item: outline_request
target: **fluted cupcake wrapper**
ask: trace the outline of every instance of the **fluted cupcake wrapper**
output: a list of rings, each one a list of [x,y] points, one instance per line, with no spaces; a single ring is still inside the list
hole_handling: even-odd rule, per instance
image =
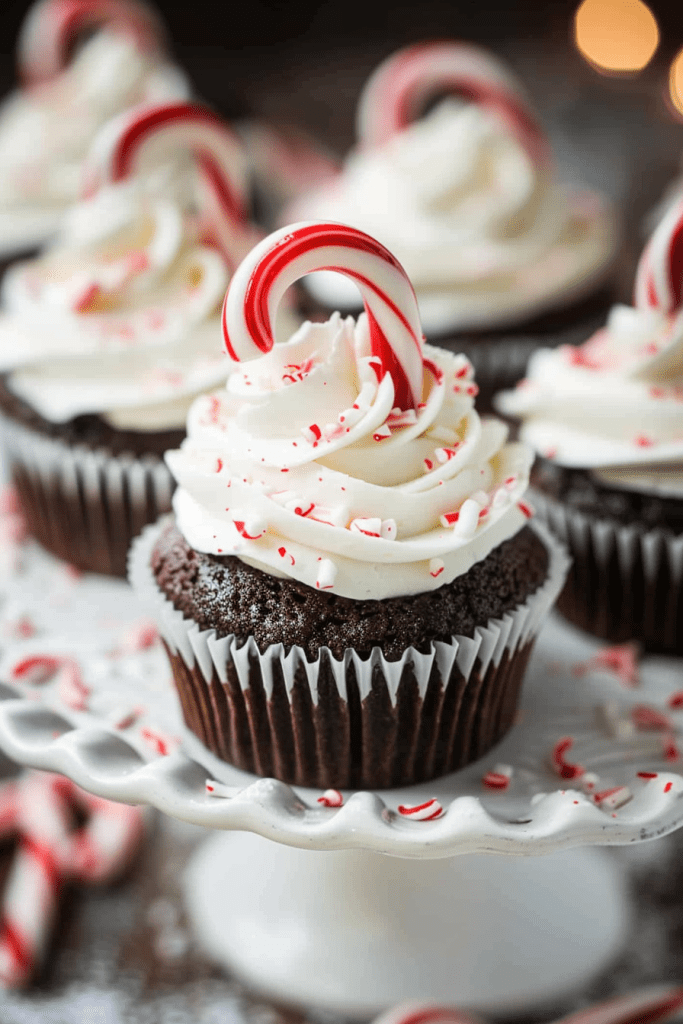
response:
[[[300,647],[278,644],[261,651],[252,637],[240,646],[234,636],[218,637],[215,630],[204,630],[172,605],[157,584],[150,566],[151,553],[165,523],[147,528],[133,545],[129,566],[129,580],[155,616],[170,659],[186,725],[212,753],[245,770],[304,786],[346,788],[383,788],[414,783],[441,775],[481,757],[512,725],[524,671],[542,620],[562,587],[569,559],[544,526],[535,527],[549,551],[548,579],[533,595],[511,612],[476,629],[473,637],[454,636],[450,643],[432,642],[428,654],[409,647],[398,661],[388,661],[377,647],[365,661],[350,649],[338,660],[327,647],[311,662]]]
[[[573,561],[565,586],[558,600],[558,608],[567,619],[589,633],[612,642],[636,640],[651,652],[683,655],[683,535],[677,536],[665,529],[652,529],[599,519],[567,506],[536,490],[530,495],[539,517],[544,520],[567,547]]]
[[[11,478],[16,487],[30,532],[47,550],[81,569],[125,577],[128,550],[132,540],[145,526],[170,510],[174,481],[163,460],[156,456],[115,455],[83,445],[73,445],[41,433],[0,414],[0,439]]]

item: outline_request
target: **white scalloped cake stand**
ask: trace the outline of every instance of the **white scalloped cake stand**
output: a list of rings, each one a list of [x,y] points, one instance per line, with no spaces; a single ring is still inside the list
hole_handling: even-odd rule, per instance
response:
[[[59,671],[47,683],[0,685],[0,747],[17,762],[64,773],[90,791],[118,800],[151,804],[167,814],[222,832],[204,844],[187,873],[187,901],[198,935],[209,952],[257,989],[281,1001],[316,1005],[354,1016],[367,1016],[404,998],[433,999],[488,1011],[517,1009],[561,996],[607,964],[624,941],[629,907],[617,863],[603,852],[579,847],[635,843],[667,833],[683,824],[683,780],[676,764],[666,765],[660,732],[626,733],[631,707],[645,702],[661,710],[680,685],[679,663],[651,657],[641,665],[641,687],[627,690],[614,675],[594,667],[577,674],[575,665],[588,663],[599,646],[553,618],[542,631],[529,671],[519,722],[495,752],[459,773],[403,791],[347,794],[340,810],[320,806],[319,793],[249,776],[218,761],[183,731],[165,657],[157,644],[140,650],[131,627],[144,612],[126,584],[93,576],[74,581],[62,565],[28,545],[18,567],[9,563],[0,574],[0,678],[11,682],[16,664],[27,656],[49,654],[76,659],[89,689],[86,710],[73,710],[80,696]],[[633,798],[618,809],[605,809],[580,789],[566,789],[549,767],[549,751],[567,733],[575,739],[571,757],[600,776],[600,787],[628,784]],[[397,807],[433,798],[443,804],[445,815],[431,822],[406,821]],[[485,790],[481,776],[500,762],[513,766],[512,784],[505,793]],[[222,798],[206,795],[207,775],[229,787]],[[681,712],[670,712],[674,732],[683,721]],[[657,775],[647,781],[636,776],[644,769]]]

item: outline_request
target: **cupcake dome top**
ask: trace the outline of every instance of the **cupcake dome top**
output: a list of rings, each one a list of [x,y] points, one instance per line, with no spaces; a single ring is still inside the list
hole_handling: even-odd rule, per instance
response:
[[[633,306],[615,305],[605,326],[579,347],[565,345],[555,350],[540,349],[531,357],[526,378],[513,390],[497,397],[500,410],[523,420],[522,436],[538,453],[566,467],[591,469],[607,481],[648,489],[653,485],[683,495],[683,241],[683,199],[669,208],[644,250],[637,271]]]
[[[382,63],[365,86],[358,105],[358,142],[339,175],[296,200],[284,215],[287,220],[328,218],[354,225],[381,240],[401,260],[416,289],[427,336],[459,329],[503,326],[518,322],[590,288],[611,259],[615,244],[614,218],[599,196],[567,187],[559,180],[548,141],[527,95],[511,73],[488,53],[463,43],[437,42],[402,49]],[[313,293],[332,309],[357,307],[357,295],[343,280],[324,276],[310,283]],[[441,101],[425,115],[426,108],[436,99]]]
[[[530,454],[524,446],[507,443],[507,428],[495,419],[481,420],[473,406],[477,389],[467,359],[424,344],[414,291],[402,266],[382,244],[355,228],[326,222],[308,222],[281,229],[255,247],[235,273],[226,296],[223,315],[224,343],[234,366],[223,391],[200,398],[190,409],[187,438],[180,450],[167,453],[167,461],[180,486],[173,501],[180,530],[195,551],[233,555],[272,574],[287,576],[349,598],[380,598],[432,590],[462,574],[522,527],[530,511],[521,499],[528,480]],[[323,269],[343,274],[359,285],[366,311],[356,320],[335,314],[324,324],[306,323],[288,340],[275,344],[273,325],[279,302],[287,287],[300,277]]]

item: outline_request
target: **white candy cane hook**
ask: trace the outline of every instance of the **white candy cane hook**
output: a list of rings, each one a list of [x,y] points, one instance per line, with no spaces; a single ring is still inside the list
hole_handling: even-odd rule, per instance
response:
[[[430,101],[445,93],[453,93],[489,109],[519,140],[536,164],[543,166],[552,164],[551,148],[522,88],[500,63],[485,51],[465,43],[439,41],[406,47],[382,62],[367,81],[360,98],[357,114],[357,135],[361,145],[374,148],[382,145],[417,119]]]
[[[214,227],[220,232],[218,240],[231,262],[237,262],[245,250],[246,200],[246,163],[240,142],[224,121],[211,110],[198,104],[179,102],[166,102],[142,105],[114,119],[96,137],[88,157],[85,174],[86,194],[92,194],[105,183],[115,183],[126,179],[145,167],[158,165],[183,152],[190,153],[195,158],[214,197],[216,206]]]
[[[342,224],[318,222],[302,222],[274,232],[253,249],[236,271],[229,285],[223,308],[223,332],[226,350],[234,361],[249,360],[270,351],[274,343],[273,325],[278,304],[288,287],[304,275],[321,270],[336,271],[345,275],[356,283],[362,295],[369,324],[372,355],[377,358],[379,379],[390,373],[394,385],[396,405],[402,409],[416,408],[422,398],[423,365],[422,358],[422,332],[414,290],[400,263],[382,244],[363,232]]]
[[[676,312],[683,304],[683,200],[678,200],[667,212],[657,227],[643,251],[637,268],[634,291],[634,301],[636,306],[642,309],[657,308],[666,313]]]
[[[58,74],[67,66],[76,40],[84,31],[97,27],[111,26],[133,38],[141,50],[160,50],[164,48],[165,31],[155,12],[137,0],[41,0],[31,8],[22,26],[18,43],[18,58],[20,74],[27,84],[31,85],[48,80]]]

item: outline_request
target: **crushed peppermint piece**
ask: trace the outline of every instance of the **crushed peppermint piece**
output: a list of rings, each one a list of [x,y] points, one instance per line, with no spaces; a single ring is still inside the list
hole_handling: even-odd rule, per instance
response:
[[[635,705],[631,710],[631,718],[637,730],[642,731],[670,731],[672,728],[672,723],[668,716],[656,709],[647,705]]]
[[[667,703],[669,708],[676,710],[683,709],[683,690],[676,692],[669,697]]]
[[[553,748],[551,755],[551,760],[552,766],[556,773],[562,778],[567,780],[581,777],[586,770],[580,764],[569,762],[565,756],[573,746],[574,742],[572,737],[567,736],[559,740]]]
[[[439,518],[441,525],[445,528],[453,527],[458,521],[460,513],[457,509],[456,511],[449,512],[441,514]]]
[[[639,671],[638,662],[640,651],[639,645],[633,642],[627,642],[622,644],[605,647],[596,652],[594,656],[586,662],[575,664],[572,669],[574,675],[580,676],[594,670],[605,670],[615,674],[623,685],[630,688],[638,685],[639,679]]]
[[[439,463],[443,464],[447,463],[451,459],[456,456],[458,444],[455,444],[451,447],[443,447],[435,449],[434,455]]]
[[[64,662],[63,658],[50,655],[30,655],[16,663],[10,670],[10,677],[14,680],[29,683],[33,685],[41,685],[51,680],[55,675]]]
[[[600,778],[595,772],[585,772],[581,778],[581,788],[588,794],[593,793],[597,788],[600,782]]]
[[[339,790],[333,789],[327,789],[322,796],[317,799],[317,802],[328,808],[337,808],[343,806],[343,795]]]
[[[65,659],[58,673],[58,683],[57,690],[59,698],[63,704],[72,710],[82,712],[88,709],[89,701],[92,691],[84,682],[79,665],[72,659]]]
[[[438,558],[432,558],[429,563],[429,569],[430,575],[434,578],[438,577],[445,569],[445,565],[442,559]]]
[[[349,527],[352,532],[357,532],[373,538],[377,538],[381,537],[382,520],[378,517],[366,518],[359,517],[352,520]]]
[[[615,810],[623,806],[632,799],[633,794],[627,786],[615,786],[593,794],[593,800],[599,806],[611,810]]]
[[[266,533],[266,525],[259,520],[247,522],[239,520],[234,520],[233,524],[238,532],[244,539],[251,540],[257,540]]]
[[[383,440],[391,436],[391,431],[389,426],[385,423],[375,429],[373,435],[373,439],[378,442]]]
[[[519,509],[526,518],[531,519],[535,515],[535,511],[531,505],[525,502],[519,501],[517,504]]]
[[[387,519],[382,521],[380,530],[380,534],[383,539],[390,540],[395,540],[397,535],[397,525],[394,519]]]
[[[322,429],[316,422],[302,429],[301,432],[306,440],[315,446],[322,438]]]
[[[403,816],[412,820],[419,821],[430,821],[439,818],[443,813],[443,808],[439,801],[433,798],[421,804],[412,806],[402,805],[398,805],[398,812]]]
[[[176,746],[178,742],[177,740],[164,734],[160,731],[149,727],[145,727],[140,730],[140,735],[144,742],[156,753],[162,756],[168,756],[171,752],[172,748]]]
[[[321,558],[318,568],[318,573],[315,585],[317,589],[323,590],[333,588],[338,570],[336,565],[332,560],[325,558]]]
[[[467,498],[460,507],[458,519],[454,524],[454,531],[457,536],[467,539],[473,537],[479,524],[480,519],[481,505],[473,498]]]

